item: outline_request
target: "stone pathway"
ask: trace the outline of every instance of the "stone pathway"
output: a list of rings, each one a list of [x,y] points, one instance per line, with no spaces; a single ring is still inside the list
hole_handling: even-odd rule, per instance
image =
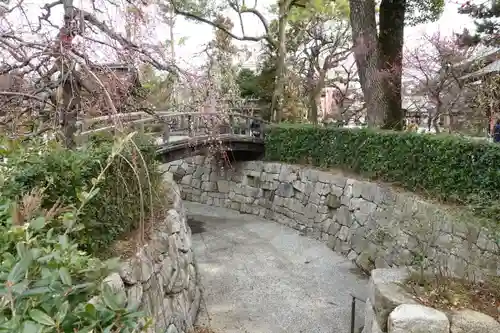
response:
[[[251,333],[350,333],[351,298],[349,294],[353,293],[364,298],[367,281],[348,260],[328,249],[326,245],[318,241],[301,236],[298,231],[268,220],[222,208],[187,202],[185,202],[193,234],[193,246],[200,273],[203,290],[202,309],[198,319],[199,324],[210,326],[215,332],[226,333],[246,332]],[[361,323],[365,304],[358,303],[357,323]]]

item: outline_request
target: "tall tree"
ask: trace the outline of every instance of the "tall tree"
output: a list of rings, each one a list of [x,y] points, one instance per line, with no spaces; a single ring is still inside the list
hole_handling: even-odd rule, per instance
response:
[[[35,108],[22,106],[21,113],[37,119],[37,114],[45,113],[49,119],[40,125],[40,132],[55,128],[56,133],[64,132],[63,139],[67,146],[71,147],[75,145],[73,135],[76,131],[77,116],[90,115],[101,101],[105,102],[106,112],[116,113],[132,93],[137,82],[137,72],[127,60],[127,66],[97,65],[103,57],[113,62],[119,59],[130,59],[130,55],[142,63],[149,63],[158,70],[179,73],[179,69],[164,60],[161,44],[153,42],[149,43],[143,38],[134,41],[132,28],[128,30],[128,37],[121,34],[125,27],[118,22],[125,23],[123,16],[113,22],[107,14],[95,6],[83,6],[81,2],[70,0],[60,0],[33,4],[29,7],[22,1],[4,1],[1,15],[3,22],[0,35],[0,75],[11,75],[12,71],[19,71],[29,84],[25,88],[21,97],[25,100],[42,102]],[[135,18],[124,25],[129,25],[137,23],[136,30],[146,29],[147,4],[131,1],[125,5],[106,0],[101,2],[101,6],[115,12],[127,12]],[[11,95],[8,90],[0,95]],[[36,15],[26,15],[27,10]],[[53,107],[49,112],[45,106]],[[125,75],[117,75],[118,71]]]
[[[347,3],[340,1],[335,3],[325,4],[318,8],[314,6],[303,9],[296,9],[296,18],[291,20],[289,33],[291,37],[290,44],[290,52],[296,51],[291,56],[297,70],[303,75],[307,94],[308,118],[313,124],[318,122],[318,103],[327,78],[328,72],[347,59],[351,52],[350,31],[345,8],[338,4]]]
[[[286,32],[288,25],[290,13],[295,8],[305,8],[313,3],[321,7],[323,3],[332,2],[329,0],[277,0],[274,7],[274,10],[278,17],[273,27],[263,13],[257,9],[257,1],[254,1],[252,5],[247,4],[245,0],[226,0],[219,3],[211,2],[204,0],[193,0],[189,1],[173,0],[168,0],[174,8],[175,13],[190,19],[210,25],[225,32],[234,39],[242,41],[264,42],[269,49],[277,56],[274,57],[275,65],[275,81],[271,102],[271,109],[273,112],[273,120],[278,121],[282,120],[281,109],[284,91],[286,68],[285,62],[287,51],[287,36]],[[234,33],[215,20],[218,12],[228,8],[232,9],[239,17],[240,19],[239,25],[240,33]],[[251,15],[260,21],[265,33],[260,36],[253,36],[247,35],[242,19],[242,15]]]
[[[251,69],[247,68],[242,68],[238,73],[236,80],[238,86],[240,91],[240,96],[243,98],[253,98],[260,99],[261,95],[261,90],[259,86],[258,77],[257,73]]]
[[[412,85],[414,97],[411,106],[420,114],[427,115],[427,127],[430,131],[432,126],[436,132],[440,132],[439,121],[442,115],[449,119],[449,131],[454,130],[457,120],[455,114],[466,115],[467,107],[464,102],[467,97],[467,89],[464,89],[463,83],[459,78],[464,75],[463,69],[455,65],[468,58],[473,53],[473,48],[463,48],[458,46],[454,40],[444,37],[439,32],[432,35],[424,35],[423,38],[425,47],[420,46],[405,50],[405,76],[409,79],[408,83]]]
[[[399,130],[403,128],[404,113],[401,106],[402,59],[404,39],[404,30],[405,24],[414,24],[436,19],[442,12],[444,5],[444,0],[381,0],[379,4],[374,0],[349,0],[350,8],[350,18],[352,30],[355,58],[367,109],[367,125]],[[376,11],[378,5],[378,25]]]
[[[500,2],[496,0],[486,1],[479,4],[474,4],[467,0],[459,9],[459,13],[466,14],[475,19],[476,31],[473,35],[468,30],[464,30],[464,32],[460,37],[459,41],[463,44],[468,45],[474,45],[480,43],[487,45],[498,46],[500,45]]]

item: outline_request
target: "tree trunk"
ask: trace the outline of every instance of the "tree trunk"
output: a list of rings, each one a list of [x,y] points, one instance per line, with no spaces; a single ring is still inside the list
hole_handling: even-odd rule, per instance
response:
[[[381,72],[386,78],[385,90],[384,95],[386,102],[387,109],[385,115],[383,128],[395,130],[402,130],[404,126],[404,113],[402,109],[402,80],[404,29],[404,23],[407,0],[383,0],[380,5],[379,18],[379,42],[381,61]]]
[[[319,77],[317,81],[309,93],[309,104],[310,110],[309,115],[309,119],[313,124],[317,124],[318,122],[318,106],[317,102],[323,88],[325,84],[326,73],[327,71],[326,70],[322,70],[319,75]]]
[[[279,43],[278,48],[278,53],[276,61],[275,85],[272,97],[271,106],[272,118],[274,122],[280,122],[282,117],[281,102],[284,85],[284,75],[286,51],[286,37],[287,13],[287,9],[289,4],[289,0],[281,0],[279,3],[279,11],[278,34],[278,39]]]
[[[385,115],[387,108],[387,101],[385,97],[384,81],[384,77],[380,72],[380,60],[375,11],[375,0],[349,0],[350,8],[350,19],[352,30],[354,50],[354,54],[361,86],[363,92],[367,110],[367,124],[371,127],[378,127],[383,126]]]
[[[439,134],[440,133],[440,129],[438,123],[438,118],[440,117],[436,116],[434,118],[433,116],[432,123],[435,130],[436,134]]]
[[[77,130],[76,123],[78,114],[80,110],[80,90],[81,90],[80,86],[76,81],[73,75],[69,75],[62,84],[62,107],[60,111],[60,121],[64,137],[63,140],[66,147],[72,149],[76,147],[75,137],[74,137]]]
[[[316,124],[318,123],[318,106],[316,96],[312,95],[310,95],[309,98],[309,115],[308,119],[311,123]]]

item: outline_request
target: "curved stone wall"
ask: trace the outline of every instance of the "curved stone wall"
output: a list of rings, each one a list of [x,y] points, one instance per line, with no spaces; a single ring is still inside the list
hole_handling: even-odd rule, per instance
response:
[[[465,218],[449,208],[425,201],[415,195],[399,191],[387,186],[351,178],[338,173],[331,173],[307,167],[257,161],[237,163],[230,168],[224,169],[202,156],[196,156],[162,166],[174,174],[174,178],[181,186],[183,199],[191,201],[230,208],[246,213],[258,215],[289,226],[326,242],[330,248],[346,256],[367,272],[374,268],[399,267],[419,264],[417,260],[425,260],[425,265],[430,267],[436,264],[458,275],[476,276],[485,270],[496,274],[500,256],[499,245],[491,233],[475,224],[465,222]]]
[[[152,226],[149,236],[144,247],[140,248],[135,255],[124,261],[118,273],[111,274],[105,281],[116,291],[126,295],[127,304],[133,303],[138,305],[140,310],[145,311],[146,315],[153,318],[153,323],[148,332],[184,333],[192,331],[199,308],[201,295],[197,273],[197,269],[191,246],[191,231],[187,223],[186,212],[184,208],[179,187],[172,179],[172,175],[167,173],[164,178],[167,183],[169,199],[172,203],[172,208],[168,209],[164,220]]]

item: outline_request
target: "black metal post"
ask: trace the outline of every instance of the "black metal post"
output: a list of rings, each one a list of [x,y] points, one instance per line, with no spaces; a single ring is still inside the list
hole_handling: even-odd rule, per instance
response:
[[[355,331],[355,325],[356,307],[356,300],[358,300],[364,303],[367,301],[365,300],[360,298],[352,294],[351,295],[352,300],[351,303],[351,326],[350,333],[354,333]]]
[[[352,296],[351,307],[351,328],[350,333],[354,333],[355,327],[355,318],[356,302],[356,298],[354,295],[350,295]]]

